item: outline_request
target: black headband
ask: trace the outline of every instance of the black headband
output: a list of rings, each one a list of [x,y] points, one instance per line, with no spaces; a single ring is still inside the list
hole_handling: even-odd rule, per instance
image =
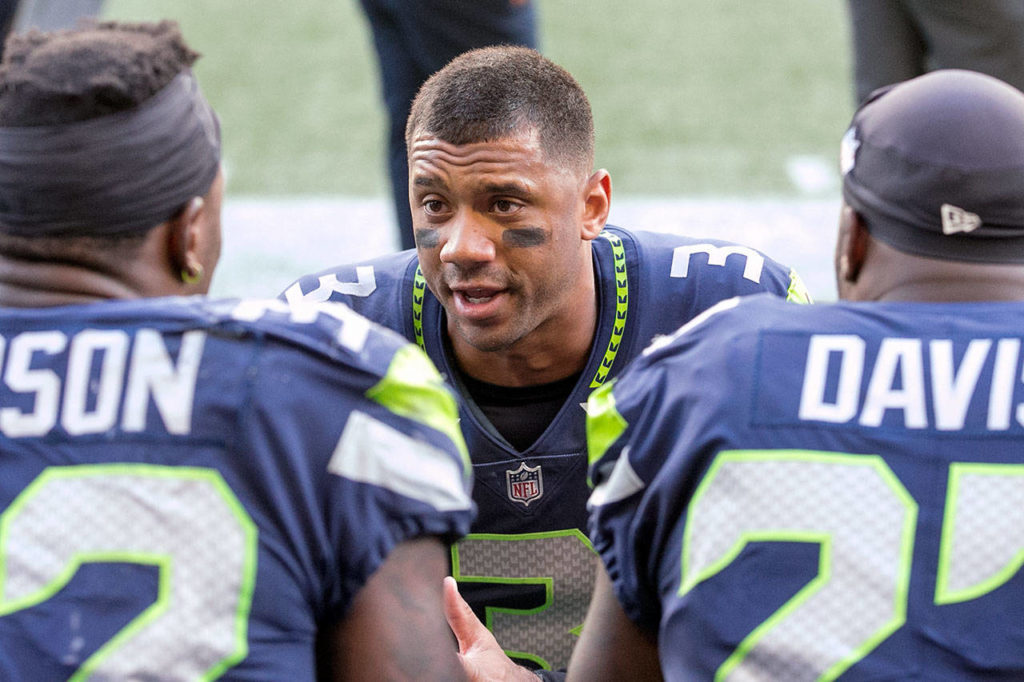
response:
[[[191,71],[185,70],[149,99],[133,109],[74,123],[33,127],[0,127],[0,232],[28,236],[81,235],[113,235],[144,231],[169,219],[193,197],[206,195],[220,168],[220,132],[218,119],[203,96]]]

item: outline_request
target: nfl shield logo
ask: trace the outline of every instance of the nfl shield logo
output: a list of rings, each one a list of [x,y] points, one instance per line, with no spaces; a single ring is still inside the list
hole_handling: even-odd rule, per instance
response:
[[[532,501],[539,498],[543,495],[543,484],[541,466],[528,467],[524,461],[516,470],[507,470],[506,473],[508,497],[514,501],[520,502],[526,506]]]

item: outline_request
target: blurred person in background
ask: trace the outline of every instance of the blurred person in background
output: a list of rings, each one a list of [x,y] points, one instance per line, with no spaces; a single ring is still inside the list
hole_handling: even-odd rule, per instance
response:
[[[875,89],[915,77],[933,70],[957,68],[976,71],[996,77],[1020,89],[1024,89],[1024,2],[1016,0],[847,0],[852,34],[856,102],[863,102]]]
[[[0,0],[0,37],[6,37],[10,31],[18,5],[18,0]]]
[[[74,27],[82,18],[93,18],[98,16],[102,10],[103,0],[0,0],[0,36],[6,36],[13,32],[21,33],[33,29],[44,31],[51,31]]]
[[[413,99],[424,81],[456,56],[471,49],[493,45],[519,45],[536,48],[538,44],[536,8],[531,0],[365,0],[359,1],[369,23],[379,66],[383,100],[387,111],[388,125],[387,158],[394,212],[402,250],[415,248],[412,220],[409,209],[408,173],[405,138],[405,128]]]

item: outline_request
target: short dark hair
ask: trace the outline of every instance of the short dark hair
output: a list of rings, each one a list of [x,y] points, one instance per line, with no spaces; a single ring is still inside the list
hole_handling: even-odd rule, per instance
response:
[[[541,146],[547,158],[573,166],[586,166],[587,172],[592,167],[594,151],[594,126],[589,102],[579,83],[565,70],[530,48],[510,46],[496,46],[469,51],[457,57],[426,81],[415,98],[406,129],[407,147],[418,133],[427,133],[455,145],[504,139],[531,129],[538,131]]]
[[[133,108],[150,98],[182,71],[190,67],[200,55],[186,45],[177,22],[166,20],[156,23],[101,22],[86,25],[74,30],[43,33],[36,31],[12,35],[6,43],[0,69],[0,126],[11,127],[53,125],[86,120]]]

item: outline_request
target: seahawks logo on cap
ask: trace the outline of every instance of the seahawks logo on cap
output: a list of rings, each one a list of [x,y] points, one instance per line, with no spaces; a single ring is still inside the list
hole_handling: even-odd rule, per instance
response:
[[[960,233],[968,233],[976,229],[982,225],[982,221],[978,215],[956,206],[947,203],[942,205],[940,209],[943,233],[949,235]]]

